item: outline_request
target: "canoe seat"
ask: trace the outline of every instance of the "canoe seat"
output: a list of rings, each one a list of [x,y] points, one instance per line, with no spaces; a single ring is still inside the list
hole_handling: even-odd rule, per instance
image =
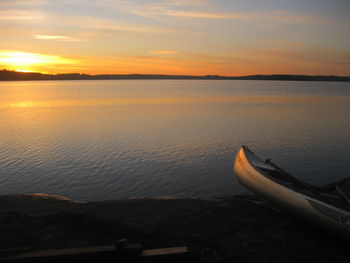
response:
[[[271,166],[267,164],[261,163],[253,163],[254,166],[259,168],[261,169],[275,171],[274,167]]]

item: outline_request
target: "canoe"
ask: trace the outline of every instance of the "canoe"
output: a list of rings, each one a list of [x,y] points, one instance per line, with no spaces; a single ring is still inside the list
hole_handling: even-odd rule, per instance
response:
[[[234,173],[240,183],[250,190],[293,214],[321,227],[335,234],[339,234],[348,238],[350,237],[350,178],[322,187],[317,187],[303,182],[289,174],[273,163],[268,158],[265,162],[259,158],[246,146],[242,146],[236,156],[234,163]]]

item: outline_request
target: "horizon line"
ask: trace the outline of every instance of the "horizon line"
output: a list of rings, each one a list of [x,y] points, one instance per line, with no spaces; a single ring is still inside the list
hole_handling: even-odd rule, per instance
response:
[[[13,70],[4,68],[1,71],[17,73],[26,75],[27,74],[37,74],[53,76],[68,75],[72,75],[89,76],[93,77],[100,76],[162,76],[167,77],[165,76],[174,77],[211,77],[216,78],[214,77],[225,78],[237,78],[265,76],[292,76],[315,77],[333,77],[346,78],[350,78],[350,75],[335,75],[331,74],[327,75],[321,74],[290,74],[282,73],[262,74],[258,74],[238,75],[234,76],[230,75],[220,75],[214,74],[196,75],[174,74],[168,74],[150,73],[152,74],[144,73],[126,73],[122,74],[118,73],[113,73],[93,74],[73,72],[69,73],[46,73],[42,72]]]

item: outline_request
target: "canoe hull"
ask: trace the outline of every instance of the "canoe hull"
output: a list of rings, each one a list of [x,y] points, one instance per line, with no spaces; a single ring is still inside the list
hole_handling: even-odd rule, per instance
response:
[[[254,163],[264,163],[254,155],[249,152],[246,148],[242,147],[239,151],[234,162],[234,173],[241,184],[250,190],[295,215],[327,229],[332,233],[339,234],[343,236],[350,237],[350,213],[347,211],[330,205],[312,197],[303,194],[286,187],[263,175],[254,167]]]

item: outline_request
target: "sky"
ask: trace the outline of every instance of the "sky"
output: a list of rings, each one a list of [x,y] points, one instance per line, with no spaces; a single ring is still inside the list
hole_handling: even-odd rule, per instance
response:
[[[350,75],[350,0],[344,0],[200,0],[34,0],[0,0],[0,68],[22,71],[31,71],[47,73],[126,74],[138,73],[147,74],[222,75],[227,76],[234,76],[258,74]]]

